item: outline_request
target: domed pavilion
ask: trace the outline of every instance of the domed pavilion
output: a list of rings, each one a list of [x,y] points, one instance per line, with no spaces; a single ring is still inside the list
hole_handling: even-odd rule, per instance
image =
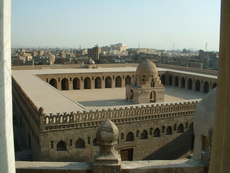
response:
[[[153,102],[154,103],[159,102],[163,102],[164,100],[164,88],[159,77],[156,65],[151,61],[151,60],[147,59],[141,62],[138,66],[136,72],[135,80],[129,85],[126,86],[126,99],[130,101],[132,101],[139,104],[144,103],[149,103]]]

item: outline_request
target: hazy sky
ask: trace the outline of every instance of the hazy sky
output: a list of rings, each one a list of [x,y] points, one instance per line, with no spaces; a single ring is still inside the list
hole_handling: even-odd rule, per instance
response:
[[[117,43],[123,43],[131,47],[137,47],[140,41],[140,47],[144,47],[162,49],[172,49],[175,42],[175,49],[180,49],[184,48],[193,49],[204,49],[206,41],[208,45],[208,50],[218,50],[219,44],[220,8],[220,0],[12,0],[12,47],[67,47],[78,48],[80,44],[82,48],[91,47],[97,44],[101,46]]]

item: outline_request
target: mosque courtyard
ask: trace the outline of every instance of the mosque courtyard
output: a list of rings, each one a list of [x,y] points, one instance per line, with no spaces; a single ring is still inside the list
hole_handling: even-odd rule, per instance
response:
[[[125,94],[126,88],[107,88],[105,89],[100,89],[80,90],[76,90],[60,91],[62,94],[86,107],[89,109],[96,109],[106,107],[117,106],[134,105],[134,103],[126,100],[125,98]],[[206,94],[205,93],[188,90],[181,88],[169,86],[165,86],[165,98],[164,102],[169,102],[194,99],[199,99],[203,98]]]

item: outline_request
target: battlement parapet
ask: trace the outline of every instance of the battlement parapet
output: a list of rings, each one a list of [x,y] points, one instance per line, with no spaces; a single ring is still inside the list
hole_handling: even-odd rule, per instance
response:
[[[152,104],[143,104],[139,105],[129,106],[112,107],[94,110],[89,110],[79,111],[75,113],[74,112],[66,113],[59,113],[55,114],[43,115],[43,119],[42,123],[43,123],[44,130],[57,130],[69,128],[79,128],[92,127],[97,126],[104,120],[110,119],[117,124],[125,123],[130,122],[144,121],[156,119],[161,119],[174,118],[184,116],[192,116],[195,111],[196,107],[200,100],[199,98],[195,100],[188,100],[177,102],[172,102]]]

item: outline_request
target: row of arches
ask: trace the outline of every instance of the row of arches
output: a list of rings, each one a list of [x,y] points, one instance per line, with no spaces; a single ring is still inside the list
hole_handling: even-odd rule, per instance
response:
[[[165,135],[172,135],[174,130],[175,131],[178,133],[184,133],[185,131],[185,129],[187,129],[191,131],[193,131],[193,123],[191,123],[188,127],[188,123],[187,122],[184,128],[184,125],[181,123],[177,126],[175,123],[173,127],[171,126],[166,126],[168,127],[162,126],[161,131],[158,127],[153,130],[151,127],[148,134],[147,130],[143,130],[141,133],[138,131],[136,131],[136,137],[140,137],[140,139],[148,139],[149,136],[157,137],[161,137],[161,133],[165,133]],[[127,142],[134,141],[135,136],[133,132],[128,132],[125,138],[126,143]],[[122,132],[121,137],[121,139],[124,139],[124,135]]]
[[[166,76],[164,73],[160,78],[162,83],[165,85],[169,85],[177,87],[186,88],[184,89],[192,90],[200,92],[208,93],[209,91],[217,86],[217,84],[216,82],[212,82],[212,83],[208,81],[201,82],[199,79],[193,80],[195,79],[189,78],[181,77],[169,75],[168,78],[168,82],[166,82]]]
[[[92,85],[93,84],[94,88],[97,89],[103,88],[102,85],[102,81],[103,79],[100,77],[96,77],[94,80],[89,77],[85,77],[83,81],[84,85],[83,84],[84,89],[91,89]],[[61,84],[60,89],[63,90],[69,90],[70,88],[70,81],[66,78],[62,78],[60,82]],[[78,78],[74,78],[72,82],[72,88],[73,90],[77,90],[81,89],[81,80]],[[112,78],[109,76],[105,77],[105,81],[104,86],[106,88],[112,88]],[[123,80],[121,76],[117,76],[115,79],[115,87],[120,88],[118,87],[122,87],[122,80]],[[57,89],[58,87],[58,80],[54,78],[53,78],[49,80],[49,84]],[[131,75],[130,77],[129,75],[125,77],[125,85],[130,85],[131,83]],[[93,81],[94,83],[92,83]]]
[[[136,136],[135,135],[132,131],[128,132],[126,136],[124,138],[124,133],[121,133],[121,140],[125,140],[127,142],[131,142],[135,140],[135,137],[138,138],[142,139],[142,140],[150,138],[148,137],[150,136],[157,137],[161,137],[161,134],[170,135],[172,135],[174,131],[178,133],[182,133],[185,132],[186,129],[192,131],[193,131],[193,123],[191,123],[188,127],[188,123],[185,124],[185,127],[182,123],[178,124],[180,125],[174,124],[173,128],[172,126],[166,126],[168,127],[162,126],[161,129],[158,127],[156,127],[153,131],[153,128],[151,128],[150,127],[149,132],[146,130],[142,130],[141,133],[138,129],[136,132]],[[71,146],[72,147],[74,145],[75,149],[82,149],[86,148],[86,144],[84,139],[80,138],[74,143],[72,139],[69,140],[69,146]],[[63,141],[65,140],[60,140],[56,145],[56,150],[59,151],[67,151],[67,142]],[[94,138],[93,142],[93,146],[98,146],[98,143],[96,138]],[[51,149],[54,149],[54,141],[51,141]],[[90,144],[90,137],[88,137],[88,144]]]
[[[56,150],[59,151],[67,151],[67,142],[66,142],[62,140],[58,141],[60,142],[57,142],[56,146]],[[86,144],[84,139],[80,138],[75,142],[74,146],[75,144],[75,149],[82,149],[86,148]],[[94,138],[93,142],[93,146],[98,146],[98,143],[96,138]],[[71,138],[69,141],[69,146],[73,146],[73,141]],[[54,149],[54,141],[51,141],[51,149]],[[90,139],[88,136],[88,144],[90,144]]]

